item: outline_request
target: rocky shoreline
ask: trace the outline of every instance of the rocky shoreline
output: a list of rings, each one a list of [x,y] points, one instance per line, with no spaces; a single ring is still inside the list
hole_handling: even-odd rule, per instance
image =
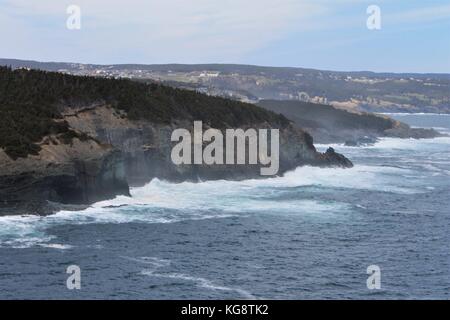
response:
[[[71,144],[66,144],[57,136],[45,136],[39,144],[40,152],[36,155],[29,155],[25,158],[12,159],[0,148],[0,215],[20,215],[27,214],[48,215],[63,209],[71,210],[83,208],[95,202],[112,198],[118,195],[129,195],[129,186],[140,186],[156,178],[173,182],[215,180],[221,179],[238,180],[253,178],[262,178],[259,165],[174,165],[170,157],[173,142],[169,139],[174,128],[190,128],[193,124],[189,121],[178,121],[171,124],[160,124],[145,120],[131,120],[107,104],[97,104],[87,106],[60,106],[61,115],[71,130],[88,136],[88,139],[73,138]],[[306,132],[290,124],[280,129],[280,166],[279,175],[303,165],[327,167],[353,167],[351,161],[336,152],[331,148],[324,153],[317,152],[313,144],[312,137]],[[272,123],[251,123],[252,128],[273,128]]]
[[[172,146],[171,135],[175,129],[192,128],[194,121],[201,121],[205,126],[222,130],[230,129],[263,128],[280,130],[280,174],[303,164],[351,166],[351,162],[331,152],[324,154],[318,153],[312,144],[312,139],[305,131],[293,127],[285,117],[253,105],[156,84],[139,82],[123,79],[111,79],[73,76],[61,73],[0,67],[0,215],[23,214],[50,214],[63,207],[84,206],[120,195],[129,195],[129,186],[142,185],[156,178],[177,182],[186,180],[195,181],[211,179],[244,179],[259,176],[259,166],[187,165],[176,166],[171,159]]]
[[[92,140],[85,142],[74,139],[71,146],[57,142],[56,138],[52,136],[52,142],[43,141],[41,152],[37,155],[31,155],[26,158],[21,158],[14,160],[8,157],[4,151],[0,149],[0,215],[31,214],[46,215],[60,210],[68,205],[85,205],[113,197],[120,194],[129,196],[129,189],[126,179],[121,152],[110,147],[101,145]]]
[[[351,161],[331,148],[323,153],[317,151],[312,141],[323,143],[328,139],[348,139],[347,144],[372,143],[372,137],[387,135],[401,137],[433,137],[435,132],[410,127],[392,119],[369,114],[354,114],[323,105],[303,105],[291,102],[270,101],[260,104],[263,108],[254,105],[155,84],[142,83],[129,80],[71,76],[66,74],[31,70],[0,68],[0,215],[13,215],[30,214],[47,215],[63,209],[76,209],[120,195],[129,195],[129,186],[141,186],[156,178],[172,182],[216,180],[238,180],[266,177],[260,174],[261,165],[204,164],[188,165],[175,165],[170,156],[175,143],[171,139],[173,130],[183,128],[191,132],[194,121],[201,121],[205,129],[214,128],[223,132],[227,129],[279,129],[279,175],[300,166],[337,167],[348,168],[353,166]]]
[[[349,146],[355,146],[370,145],[376,143],[378,139],[383,137],[406,138],[422,139],[439,137],[443,135],[433,129],[412,128],[406,124],[395,120],[384,115],[361,112],[351,112],[326,105],[295,101],[262,100],[258,105],[268,110],[282,114],[293,121],[297,127],[301,127],[307,131],[313,136],[316,143],[327,144],[343,143]]]

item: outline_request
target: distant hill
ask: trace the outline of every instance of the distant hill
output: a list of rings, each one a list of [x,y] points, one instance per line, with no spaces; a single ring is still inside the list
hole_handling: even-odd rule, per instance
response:
[[[375,142],[378,137],[384,137],[388,136],[392,137],[409,138],[430,138],[440,135],[435,130],[429,129],[411,128],[405,124],[385,116],[363,112],[355,113],[325,105],[296,101],[263,100],[257,105],[266,109],[283,115],[294,122],[297,126],[305,129],[312,134],[315,142],[320,143],[346,143],[350,145],[369,144]]]
[[[225,64],[199,64],[195,65],[175,64],[153,65],[128,64],[116,65],[101,65],[70,63],[25,61],[8,59],[0,59],[0,65],[8,65],[14,68],[26,67],[30,68],[71,73],[77,75],[89,75],[111,77],[123,77],[147,81],[149,80],[162,82],[170,85],[198,91],[211,95],[220,96],[246,102],[256,102],[263,99],[301,101],[335,105],[339,108],[377,112],[417,112],[450,113],[450,74],[378,73],[365,71],[357,72],[347,72],[325,71],[301,68],[277,67]]]

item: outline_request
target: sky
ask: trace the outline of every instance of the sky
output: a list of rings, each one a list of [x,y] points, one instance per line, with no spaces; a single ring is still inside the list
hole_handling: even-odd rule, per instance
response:
[[[38,0],[0,0],[0,58],[106,64],[133,63],[151,64],[160,63],[234,63],[259,65],[300,67],[329,70],[352,71],[443,73],[450,73],[450,0],[211,0]],[[66,9],[71,5],[76,5],[80,10],[80,29],[69,29],[66,24],[71,15]],[[380,29],[368,29],[367,20],[373,21],[373,12],[366,12],[370,5],[376,5],[380,10]]]

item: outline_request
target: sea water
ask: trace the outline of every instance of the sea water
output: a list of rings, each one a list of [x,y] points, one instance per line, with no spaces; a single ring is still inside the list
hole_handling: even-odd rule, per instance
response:
[[[121,196],[109,201],[97,203],[85,210],[77,212],[63,211],[49,217],[23,216],[0,217],[0,298],[53,299],[289,299],[412,299],[450,298],[450,137],[420,140],[385,138],[373,146],[363,147],[332,146],[356,164],[352,169],[302,167],[287,173],[283,177],[235,182],[231,181],[216,181],[174,184],[154,179],[144,187],[131,190],[132,197]],[[420,127],[436,127],[439,131],[450,133],[450,115],[408,115],[394,114],[394,118]],[[81,271],[81,290],[70,290],[66,287],[67,269],[71,265],[79,266]],[[378,265],[381,271],[381,290],[367,289],[367,266]],[[323,152],[329,145],[317,146]]]

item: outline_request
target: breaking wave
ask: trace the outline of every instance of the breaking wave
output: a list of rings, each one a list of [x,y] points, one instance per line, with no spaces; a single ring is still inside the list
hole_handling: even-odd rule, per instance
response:
[[[13,247],[24,248],[38,245],[49,249],[68,250],[72,248],[70,244],[52,243],[57,240],[51,234],[51,227],[65,225],[140,223],[173,223],[188,220],[220,219],[258,214],[297,215],[315,217],[335,218],[350,212],[355,206],[344,202],[322,200],[310,195],[321,194],[324,190],[349,189],[406,194],[429,192],[432,187],[417,179],[425,172],[431,176],[443,174],[439,161],[446,162],[450,137],[423,140],[406,140],[387,138],[382,140],[373,147],[355,148],[336,145],[337,150],[347,155],[353,160],[364,155],[372,156],[379,159],[395,155],[399,158],[394,164],[390,161],[391,166],[383,165],[378,160],[377,165],[357,164],[350,169],[330,168],[300,167],[280,177],[239,181],[209,181],[198,183],[171,183],[155,179],[143,187],[131,189],[131,197],[119,196],[111,200],[99,202],[84,210],[78,211],[61,211],[48,217],[28,216],[10,216],[0,217],[0,247]],[[422,162],[416,168],[409,162],[411,150],[418,150],[428,156],[433,151],[436,157]],[[441,150],[443,145],[447,146],[447,150]],[[318,145],[318,149],[326,147]]]
[[[160,269],[169,267],[171,263],[170,260],[155,258],[157,257],[141,257],[137,258],[129,257],[121,257],[123,258],[136,263],[145,265],[146,267],[141,271],[141,275],[151,277],[171,279],[177,280],[185,282],[192,282],[197,286],[208,290],[217,291],[227,291],[236,293],[245,299],[257,299],[254,295],[247,291],[243,289],[236,287],[232,287],[221,285],[216,284],[215,282],[201,277],[197,277],[180,273],[168,272]]]

